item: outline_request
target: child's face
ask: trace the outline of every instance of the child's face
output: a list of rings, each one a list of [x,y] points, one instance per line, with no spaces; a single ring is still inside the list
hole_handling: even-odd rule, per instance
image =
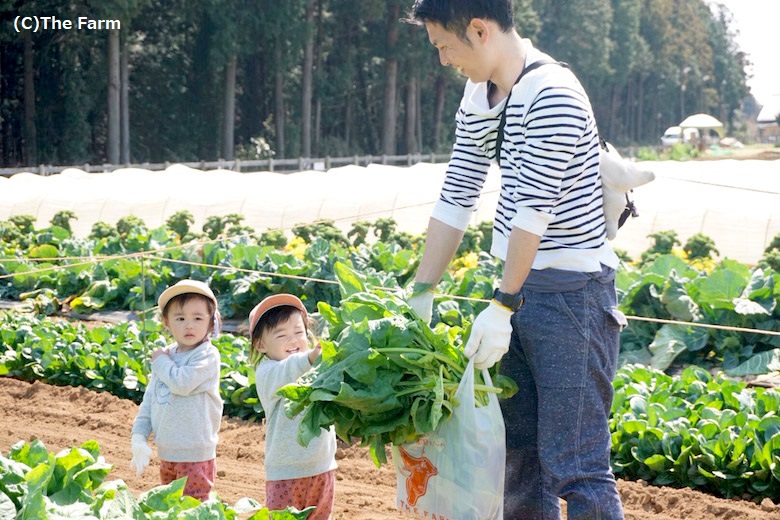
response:
[[[270,359],[278,361],[284,360],[292,354],[298,352],[308,351],[308,341],[306,329],[301,313],[295,311],[288,320],[279,324],[275,328],[263,330],[260,343],[258,350]]]
[[[173,336],[179,347],[179,351],[188,351],[200,345],[207,337],[210,331],[212,320],[208,305],[204,298],[190,298],[182,306],[172,302],[171,307],[163,318],[163,323]]]

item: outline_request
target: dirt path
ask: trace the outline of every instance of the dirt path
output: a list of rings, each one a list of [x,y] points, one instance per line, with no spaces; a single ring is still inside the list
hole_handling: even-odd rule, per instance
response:
[[[51,452],[69,448],[90,439],[98,440],[104,458],[115,466],[107,480],[123,479],[136,495],[158,484],[156,461],[139,479],[128,468],[131,456],[129,433],[138,408],[133,402],[80,388],[56,387],[37,382],[32,384],[0,377],[0,452],[6,454],[12,445],[19,440],[30,441],[38,437]],[[761,505],[739,500],[719,499],[696,491],[654,487],[634,482],[619,481],[619,487],[628,520],[780,520],[780,509],[767,500]],[[350,447],[338,450],[339,463],[334,520],[377,520],[414,519],[419,517],[400,512],[394,508],[395,476],[388,465],[376,469],[364,448]],[[261,425],[234,419],[224,419],[222,425],[217,458],[218,476],[216,490],[230,504],[245,495],[264,502],[263,461],[262,451],[264,431]]]

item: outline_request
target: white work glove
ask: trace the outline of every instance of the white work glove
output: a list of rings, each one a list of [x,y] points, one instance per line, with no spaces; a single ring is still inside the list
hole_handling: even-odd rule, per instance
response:
[[[474,364],[477,369],[488,369],[498,362],[508,350],[512,331],[511,321],[512,311],[492,301],[476,318],[473,324],[470,336],[464,351],[465,356],[469,358],[474,357]]]
[[[131,446],[132,444],[132,459],[130,465],[131,469],[135,470],[137,476],[141,476],[145,468],[149,465],[151,456],[153,452],[147,441],[146,437],[143,434],[137,433],[132,435]]]
[[[431,291],[424,291],[413,295],[406,301],[409,305],[425,323],[431,324],[430,323],[432,316],[432,310],[434,295]]]

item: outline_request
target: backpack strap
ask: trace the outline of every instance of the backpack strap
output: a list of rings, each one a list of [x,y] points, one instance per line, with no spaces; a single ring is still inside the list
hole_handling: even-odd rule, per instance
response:
[[[512,90],[509,91],[503,111],[502,111],[497,132],[495,151],[496,162],[500,165],[501,146],[503,141],[504,129],[506,121],[506,114],[509,104],[512,92]],[[513,86],[518,84],[524,75],[544,65],[555,64],[569,69],[569,65],[565,63],[550,59],[542,59],[525,66],[517,78]]]

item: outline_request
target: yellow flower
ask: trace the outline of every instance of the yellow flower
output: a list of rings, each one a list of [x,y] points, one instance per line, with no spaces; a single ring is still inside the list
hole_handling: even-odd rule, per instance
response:
[[[454,260],[451,268],[455,279],[462,279],[465,274],[468,270],[476,268],[478,264],[479,255],[475,252],[470,252]]]
[[[288,243],[285,247],[284,251],[293,255],[296,259],[303,260],[307,245],[304,239],[298,236],[294,236]]]
[[[696,258],[689,262],[690,266],[697,270],[706,272],[707,274],[711,274],[715,267],[716,263],[712,258]]]
[[[672,248],[671,254],[685,261],[689,260],[688,259],[688,255],[682,247],[676,246]]]

